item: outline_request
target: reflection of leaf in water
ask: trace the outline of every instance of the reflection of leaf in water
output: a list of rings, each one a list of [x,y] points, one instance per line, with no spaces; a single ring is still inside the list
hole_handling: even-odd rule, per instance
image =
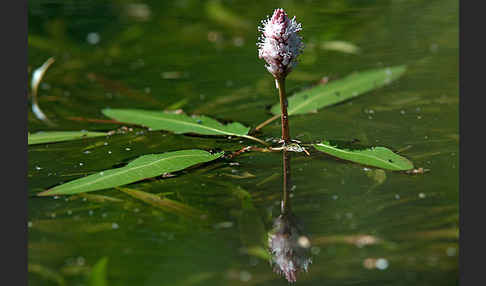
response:
[[[72,200],[78,197],[81,198],[85,199],[88,201],[99,203],[112,202],[123,202],[123,199],[121,199],[105,195],[101,195],[91,194],[81,193],[81,194],[74,196],[70,197],[70,200]]]
[[[368,147],[350,142],[335,140],[330,141],[325,141],[313,145],[317,150],[341,159],[365,165],[391,170],[401,171],[402,170],[408,170],[413,168],[413,163],[403,157],[384,147]]]
[[[153,194],[133,189],[123,188],[117,188],[121,191],[133,197],[153,206],[165,211],[186,217],[188,217],[200,219],[204,217],[205,213],[197,209],[185,204],[163,197]]]
[[[55,219],[44,219],[36,220],[32,221],[32,229],[36,229],[43,232],[52,233],[63,233],[67,231],[74,233],[93,233],[110,230],[112,229],[112,223],[91,223],[87,222],[78,224],[73,228],[73,219],[63,219],[57,218]]]
[[[108,257],[103,257],[93,266],[89,279],[89,286],[106,286],[108,285],[107,280],[107,269]]]
[[[51,269],[46,267],[39,264],[29,263],[28,266],[28,272],[31,273],[37,274],[47,280],[53,281],[59,285],[65,285],[65,281],[62,275]]]

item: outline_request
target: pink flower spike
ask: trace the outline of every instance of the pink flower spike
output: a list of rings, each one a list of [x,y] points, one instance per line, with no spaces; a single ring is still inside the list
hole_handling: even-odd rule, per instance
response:
[[[304,46],[302,42],[302,37],[297,34],[302,30],[301,24],[296,22],[295,15],[291,20],[283,9],[280,8],[275,10],[272,17],[262,21],[262,26],[257,29],[262,33],[257,44],[259,54],[259,58],[263,58],[267,62],[266,69],[277,79],[285,78],[297,64],[297,57],[302,53]]]

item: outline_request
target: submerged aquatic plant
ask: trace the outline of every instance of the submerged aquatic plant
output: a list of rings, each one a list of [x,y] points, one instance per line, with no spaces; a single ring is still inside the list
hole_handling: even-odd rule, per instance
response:
[[[295,15],[291,20],[283,9],[280,8],[275,10],[271,18],[262,21],[263,26],[258,28],[262,34],[257,44],[258,48],[259,57],[265,60],[267,69],[273,76],[276,82],[276,86],[279,91],[280,104],[281,108],[282,140],[285,147],[290,141],[290,134],[288,120],[287,106],[288,104],[285,91],[285,78],[297,64],[297,58],[302,52],[304,47],[302,42],[302,38],[298,33],[302,30],[301,25],[295,19]]]

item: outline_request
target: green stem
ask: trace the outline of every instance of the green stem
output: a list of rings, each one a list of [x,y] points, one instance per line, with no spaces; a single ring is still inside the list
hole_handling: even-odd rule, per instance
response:
[[[290,134],[289,127],[288,114],[287,109],[288,103],[285,90],[285,78],[276,79],[276,80],[279,92],[280,103],[281,109],[281,115],[282,135],[282,139],[284,142],[284,144],[290,143]]]

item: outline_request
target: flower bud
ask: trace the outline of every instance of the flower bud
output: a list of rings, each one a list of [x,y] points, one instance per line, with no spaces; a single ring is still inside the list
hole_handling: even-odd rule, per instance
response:
[[[257,44],[259,54],[259,58],[263,58],[267,62],[266,69],[277,79],[285,78],[288,74],[296,65],[298,55],[302,53],[304,46],[302,42],[302,39],[297,33],[302,30],[301,24],[296,22],[295,15],[291,20],[283,9],[280,8],[275,10],[272,17],[262,21],[262,27],[257,28],[262,33]]]

